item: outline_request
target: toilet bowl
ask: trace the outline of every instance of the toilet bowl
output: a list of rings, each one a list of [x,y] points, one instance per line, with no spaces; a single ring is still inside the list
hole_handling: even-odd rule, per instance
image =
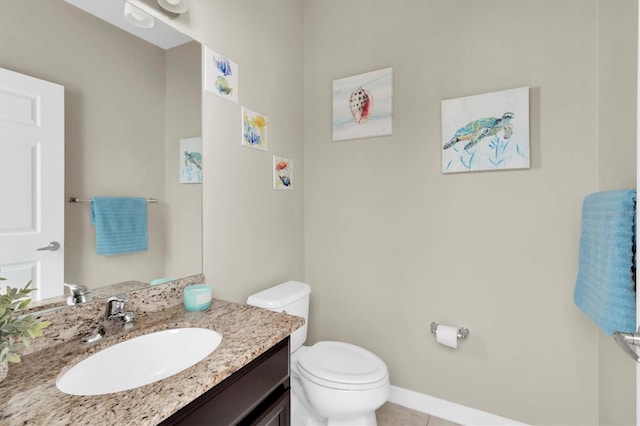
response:
[[[319,415],[310,405],[303,388],[298,371],[298,359],[300,355],[310,348],[306,346],[303,346],[291,354],[291,376],[290,380],[291,386],[291,425],[300,426],[322,426],[327,424],[327,420]]]
[[[342,342],[323,341],[315,344],[299,357],[297,368],[301,383],[311,407],[322,417],[327,418],[330,425],[346,424],[353,425],[376,425],[375,411],[389,398],[390,386],[387,368],[383,361],[372,353],[358,346]]]
[[[305,325],[291,334],[291,361],[292,425],[376,425],[375,411],[387,401],[390,393],[390,385],[387,367],[379,357],[364,348],[344,342],[322,341],[308,347],[302,345],[306,339],[310,287],[305,283],[290,281],[249,296],[247,304],[305,317]]]

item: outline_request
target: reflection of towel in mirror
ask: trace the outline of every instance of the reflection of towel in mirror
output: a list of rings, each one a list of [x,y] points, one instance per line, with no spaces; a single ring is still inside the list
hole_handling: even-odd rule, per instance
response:
[[[574,291],[574,300],[577,306],[600,327],[605,334],[610,335],[615,331],[634,332],[636,312],[634,275],[635,269],[634,255],[636,190],[619,190],[594,193],[584,198],[582,210],[582,221],[579,252],[578,274]]]
[[[91,205],[91,222],[95,225],[96,233],[96,244],[97,254],[110,255],[147,250],[147,202],[145,198],[114,197],[93,197]]]

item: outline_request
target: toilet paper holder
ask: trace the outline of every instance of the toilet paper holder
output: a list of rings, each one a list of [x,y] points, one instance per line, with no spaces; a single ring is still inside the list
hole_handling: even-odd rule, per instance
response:
[[[469,335],[469,330],[465,327],[460,327],[458,328],[457,337],[458,340],[467,338]],[[439,325],[440,324],[436,321],[435,321],[431,323],[431,332],[435,334]]]

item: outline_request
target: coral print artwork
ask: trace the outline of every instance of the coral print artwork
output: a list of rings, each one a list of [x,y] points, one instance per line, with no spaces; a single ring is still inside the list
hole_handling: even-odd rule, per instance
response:
[[[514,89],[467,97],[445,100],[441,103],[442,121],[442,173],[530,168],[529,141],[529,87]]]
[[[205,90],[213,93],[219,96],[236,103],[238,102],[238,65],[224,56],[204,46],[205,68]]]
[[[267,152],[268,146],[268,137],[267,139],[268,122],[267,117],[263,115],[242,107],[242,145]]]
[[[333,141],[388,135],[392,135],[392,118],[393,108],[392,85],[392,68],[387,68],[333,81]]]
[[[273,155],[273,189],[278,190],[291,190],[293,186],[293,165],[292,161],[293,160]]]

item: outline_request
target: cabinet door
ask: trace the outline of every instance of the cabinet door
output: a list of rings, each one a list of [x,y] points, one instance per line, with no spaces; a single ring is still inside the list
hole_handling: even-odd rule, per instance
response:
[[[270,407],[267,407],[255,421],[250,424],[257,426],[290,426],[290,390],[288,387],[284,393],[272,403]]]
[[[289,336],[243,368],[213,388],[161,423],[162,426],[175,425],[191,426],[196,425],[220,426],[261,424],[267,413],[275,412],[281,401],[286,400],[286,414],[289,415],[289,357],[290,353],[289,344]],[[281,410],[285,409],[283,404]]]

